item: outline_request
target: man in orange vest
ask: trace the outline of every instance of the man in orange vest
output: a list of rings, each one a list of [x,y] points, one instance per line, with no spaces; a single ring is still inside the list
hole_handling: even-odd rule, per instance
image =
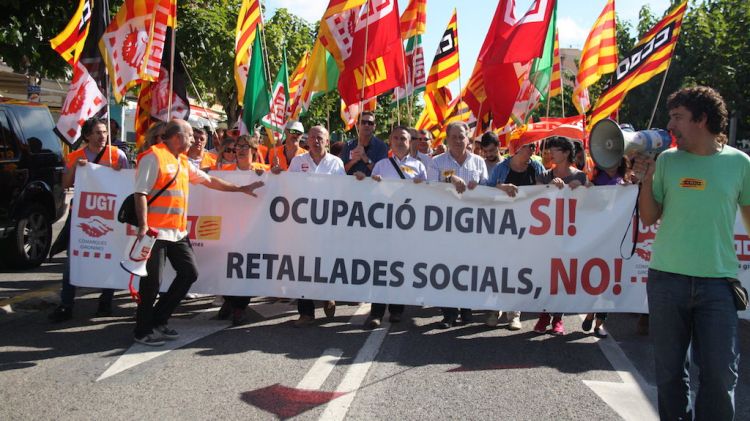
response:
[[[168,124],[163,135],[164,143],[152,146],[150,152],[141,159],[136,174],[135,194],[136,212],[138,219],[138,239],[142,238],[150,228],[158,230],[158,236],[146,266],[148,275],[141,278],[139,288],[141,300],[136,311],[135,341],[144,345],[159,346],[164,344],[164,339],[178,338],[178,333],[167,326],[168,319],[198,277],[194,254],[187,235],[187,218],[189,183],[200,184],[212,189],[229,192],[240,192],[256,197],[254,191],[264,184],[260,181],[244,186],[238,186],[208,174],[193,165],[185,154],[194,140],[193,130],[186,121],[175,119]],[[168,291],[156,301],[163,269],[163,263],[167,257],[177,273]],[[168,187],[150,205],[147,201],[154,196],[166,185]]]
[[[304,131],[304,126],[299,121],[291,120],[285,125],[285,137],[284,144],[272,148],[269,152],[268,164],[273,168],[277,168],[283,171],[287,171],[290,161],[296,156],[307,153],[307,151],[299,146],[299,140]]]
[[[205,146],[207,140],[207,136],[205,130],[198,128],[193,128],[193,133],[194,141],[187,153],[190,162],[200,169],[205,171],[213,167],[216,162],[216,157],[206,151]]]
[[[90,162],[116,169],[129,168],[129,162],[124,152],[113,146],[108,146],[108,133],[106,120],[92,118],[84,122],[82,129],[82,135],[85,146],[68,154],[62,180],[64,188],[73,187],[77,168]],[[76,289],[70,282],[70,271],[69,260],[66,259],[63,274],[62,286],[60,296],[60,304],[48,317],[53,322],[61,322],[71,319]],[[110,316],[112,312],[112,301],[114,290],[110,289],[103,289],[95,316]],[[70,221],[67,220],[59,238],[55,242],[56,246],[62,242],[62,246],[59,251],[67,249],[67,242],[69,241]]]

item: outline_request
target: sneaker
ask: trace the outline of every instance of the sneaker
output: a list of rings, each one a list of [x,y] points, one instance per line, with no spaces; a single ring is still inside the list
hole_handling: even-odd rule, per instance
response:
[[[552,321],[552,329],[550,332],[551,334],[560,336],[565,334],[564,326],[563,321],[561,317],[554,317]]]
[[[330,318],[334,317],[336,308],[336,304],[335,301],[330,300],[325,302],[323,307],[326,317]]]
[[[550,317],[548,313],[541,313],[538,320],[534,327],[534,332],[542,334],[545,333],[550,322]]]
[[[508,329],[512,331],[516,331],[521,330],[522,326],[522,324],[520,320],[520,315],[514,315],[510,321],[508,327]]]
[[[239,326],[245,323],[246,322],[245,313],[244,309],[234,309],[232,312],[232,325],[235,326]]]
[[[375,329],[380,327],[381,325],[381,319],[379,318],[371,318],[365,323],[365,327],[369,329]]]
[[[460,313],[461,317],[461,320],[463,324],[468,324],[473,322],[473,317],[472,310],[470,309],[461,309]]]
[[[401,322],[402,318],[402,314],[400,313],[390,313],[389,318],[389,322],[392,323],[397,323]]]
[[[166,339],[175,339],[179,337],[179,333],[175,330],[170,328],[166,325],[161,325],[154,327],[154,333]]]
[[[221,306],[221,307],[218,312],[217,317],[218,320],[227,320],[231,314],[232,312],[231,304],[230,304],[229,300],[225,300]]]
[[[584,332],[588,332],[592,329],[593,325],[593,318],[591,319],[585,319],[582,323],[582,329]]]
[[[194,300],[200,298],[200,295],[196,293],[187,293],[185,297],[186,300]]]
[[[48,319],[53,322],[57,323],[69,320],[72,318],[72,308],[67,306],[60,305],[54,309],[53,312],[48,315]]]
[[[112,309],[111,302],[106,302],[100,301],[98,304],[97,310],[94,315],[96,317],[111,317],[113,312],[112,313]]]
[[[152,334],[148,334],[140,338],[136,337],[134,338],[134,342],[149,346],[161,346],[165,344],[165,342],[163,339],[157,338]]]
[[[490,327],[494,327],[498,325],[499,319],[501,313],[498,311],[488,311],[486,317],[485,324]]]
[[[294,322],[294,327],[306,327],[312,324],[314,320],[314,317],[307,315],[300,315],[298,319]]]
[[[438,324],[438,328],[443,329],[448,329],[456,325],[456,320],[452,318],[446,317],[444,317],[442,321]]]
[[[608,333],[605,329],[603,325],[602,326],[596,327],[594,330],[594,335],[602,339],[608,337]]]

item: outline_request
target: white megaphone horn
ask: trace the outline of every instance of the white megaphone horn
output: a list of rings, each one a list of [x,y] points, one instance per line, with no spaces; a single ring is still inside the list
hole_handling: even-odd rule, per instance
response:
[[[125,270],[133,275],[143,277],[147,275],[146,265],[151,253],[151,251],[158,235],[158,231],[151,228],[149,228],[144,236],[140,240],[136,238],[131,248],[128,259],[120,261],[120,266]]]
[[[614,167],[619,165],[623,156],[631,157],[640,152],[649,154],[653,156],[669,148],[671,144],[671,137],[667,131],[659,129],[636,131],[621,128],[616,122],[610,119],[605,119],[596,123],[590,132],[589,143],[590,151],[592,158],[598,166],[605,169]]]

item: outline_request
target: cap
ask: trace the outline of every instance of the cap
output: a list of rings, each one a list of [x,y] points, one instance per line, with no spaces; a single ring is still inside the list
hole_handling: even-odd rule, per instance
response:
[[[295,120],[292,120],[288,121],[285,127],[286,130],[296,130],[302,133],[304,133],[304,127],[301,122]]]

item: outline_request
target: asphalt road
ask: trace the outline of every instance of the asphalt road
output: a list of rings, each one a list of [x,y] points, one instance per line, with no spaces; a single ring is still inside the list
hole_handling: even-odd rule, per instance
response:
[[[0,272],[0,419],[303,419],[307,420],[368,419],[497,419],[528,420],[549,419],[644,420],[655,419],[652,352],[648,337],[636,334],[637,315],[611,314],[607,324],[611,337],[601,340],[580,331],[581,318],[576,314],[564,317],[568,334],[562,337],[533,334],[534,314],[524,314],[522,331],[485,327],[483,314],[477,311],[475,323],[446,330],[435,329],[440,317],[439,309],[408,307],[404,321],[372,331],[361,328],[370,306],[357,304],[340,305],[333,319],[326,319],[318,308],[316,325],[301,329],[291,326],[296,314],[294,303],[255,297],[247,312],[248,323],[237,328],[216,319],[212,296],[183,302],[171,324],[182,336],[161,348],[149,348],[132,343],[134,305],[126,291],[117,293],[113,317],[94,318],[98,292],[90,289],[80,290],[73,320],[52,325],[45,316],[56,305],[63,260],[61,256],[34,271]],[[737,419],[750,419],[750,367],[742,360],[737,393]],[[741,321],[741,352],[750,352],[750,322]]]

